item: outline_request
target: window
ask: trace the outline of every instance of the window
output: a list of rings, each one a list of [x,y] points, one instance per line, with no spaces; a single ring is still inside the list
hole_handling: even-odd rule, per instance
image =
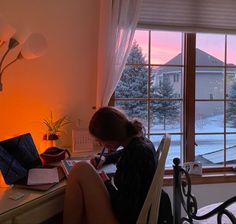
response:
[[[236,36],[220,34],[206,34],[202,33],[190,34],[179,32],[175,32],[152,30],[136,30],[133,45],[121,78],[115,91],[114,98],[115,106],[122,108],[131,117],[137,117],[144,121],[147,132],[147,137],[151,139],[154,144],[158,145],[163,134],[168,131],[172,136],[172,141],[166,164],[168,166],[172,166],[172,161],[174,157],[179,157],[186,161],[201,161],[205,166],[224,167],[230,164],[235,164],[236,158],[236,61],[235,53],[236,49]]]

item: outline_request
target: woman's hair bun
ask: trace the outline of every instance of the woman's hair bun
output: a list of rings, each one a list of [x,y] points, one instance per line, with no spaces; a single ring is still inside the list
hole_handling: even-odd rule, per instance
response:
[[[144,136],[145,134],[145,129],[142,122],[139,119],[135,118],[131,120],[127,123],[127,132],[128,136],[137,135]]]

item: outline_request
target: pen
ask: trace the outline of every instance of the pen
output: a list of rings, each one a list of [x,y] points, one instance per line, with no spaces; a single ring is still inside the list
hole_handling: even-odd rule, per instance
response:
[[[97,167],[100,162],[103,155],[105,151],[105,147],[104,147],[101,152],[99,158],[97,160]]]

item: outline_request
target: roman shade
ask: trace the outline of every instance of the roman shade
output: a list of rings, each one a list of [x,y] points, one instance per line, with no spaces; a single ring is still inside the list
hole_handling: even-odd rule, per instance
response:
[[[183,31],[190,32],[200,32],[223,33],[236,33],[236,0],[143,0],[141,7],[141,10],[138,23],[138,28],[147,28],[169,30]]]

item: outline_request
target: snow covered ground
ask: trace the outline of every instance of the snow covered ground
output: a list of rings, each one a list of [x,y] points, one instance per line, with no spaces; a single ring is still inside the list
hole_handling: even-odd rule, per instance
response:
[[[219,115],[215,116],[209,117],[196,122],[196,133],[200,134],[196,136],[196,140],[197,146],[195,147],[196,155],[199,155],[207,159],[211,162],[218,163],[222,162],[224,158],[224,151],[223,153],[224,145],[224,135],[219,133],[224,131],[223,123],[223,115]],[[171,135],[171,144],[169,153],[166,162],[166,166],[172,166],[173,158],[177,157],[181,157],[180,152],[182,142],[180,135]],[[236,134],[226,134],[226,148],[230,149],[226,155],[226,160],[231,160],[236,159]],[[178,133],[180,129],[176,129],[172,127],[167,127],[165,131],[160,127],[156,126],[152,128],[152,132],[159,132]],[[151,136],[151,139],[155,145],[158,145],[162,136]],[[226,127],[226,132],[236,132],[236,128],[230,128]],[[213,134],[205,135],[201,135],[201,133],[215,133]]]

